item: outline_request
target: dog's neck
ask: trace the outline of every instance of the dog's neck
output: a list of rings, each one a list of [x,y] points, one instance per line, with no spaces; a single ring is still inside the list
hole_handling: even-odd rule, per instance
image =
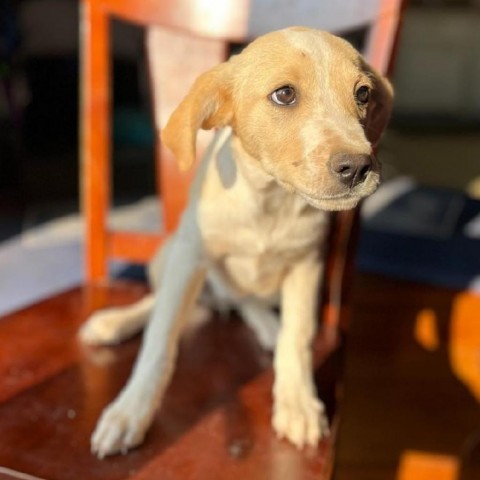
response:
[[[233,133],[229,139],[237,171],[237,175],[241,176],[250,188],[252,196],[263,211],[274,211],[285,206],[290,205],[296,209],[312,208],[299,195],[295,194],[292,188],[288,185],[284,185],[273,176],[265,171],[259,160],[255,158],[246,151],[242,144],[241,140]]]
[[[240,139],[236,135],[232,133],[231,140],[231,146],[237,168],[242,176],[251,187],[256,191],[262,191],[263,193],[280,188],[274,177],[265,171],[260,162],[248,153],[243,146]]]

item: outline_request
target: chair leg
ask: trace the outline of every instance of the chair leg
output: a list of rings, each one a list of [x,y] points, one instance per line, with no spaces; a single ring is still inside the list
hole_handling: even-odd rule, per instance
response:
[[[108,245],[107,218],[110,199],[110,95],[110,76],[108,56],[109,52],[109,22],[107,17],[92,0],[84,0],[81,29],[88,29],[90,34],[84,36],[81,59],[82,90],[81,95],[81,147],[82,157],[81,161],[82,195],[82,207],[84,212],[86,225],[86,246],[85,255],[86,277],[87,281],[97,281],[106,280],[108,273],[107,265]]]

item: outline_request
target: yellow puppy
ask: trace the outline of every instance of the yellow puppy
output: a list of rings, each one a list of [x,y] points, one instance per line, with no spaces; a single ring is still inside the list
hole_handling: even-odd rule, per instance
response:
[[[328,430],[323,404],[317,397],[313,383],[310,345],[315,331],[317,294],[324,263],[318,249],[326,235],[328,224],[327,211],[349,209],[376,189],[380,178],[380,166],[372,152],[389,118],[393,92],[388,82],[369,67],[356,50],[343,40],[325,32],[296,27],[271,33],[257,39],[240,54],[200,76],[172,116],[162,134],[162,139],[173,152],[182,168],[191,168],[194,160],[197,129],[221,128],[197,173],[191,191],[190,200],[177,231],[153,261],[150,270],[154,293],[135,305],[122,309],[110,309],[93,315],[81,330],[82,339],[90,344],[115,343],[138,331],[150,318],[141,351],[130,380],[114,402],[104,411],[92,438],[92,450],[100,457],[129,449],[142,441],[171,376],[182,326],[206,278],[220,301],[235,305],[264,347],[275,349],[274,364],[275,371],[273,427],[279,436],[287,438],[297,446],[315,445]],[[281,323],[277,320],[270,308],[276,304],[281,306]]]

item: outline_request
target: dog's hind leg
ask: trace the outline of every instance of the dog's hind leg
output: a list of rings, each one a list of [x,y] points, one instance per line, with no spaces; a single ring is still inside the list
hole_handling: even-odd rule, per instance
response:
[[[117,344],[133,336],[144,328],[149,319],[153,309],[155,293],[152,292],[139,301],[131,305],[119,307],[113,307],[104,309],[94,313],[90,316],[81,328],[79,332],[80,339],[85,343],[91,345],[112,345]],[[170,249],[170,240],[168,240],[158,251],[148,266],[148,275],[150,286],[154,292],[159,288],[159,280],[161,276],[166,257]]]
[[[144,328],[152,311],[154,303],[154,293],[150,293],[139,301],[131,305],[123,307],[113,307],[98,311],[91,315],[82,327],[79,332],[80,339],[87,344],[94,345],[113,345],[131,337]]]
[[[274,312],[269,306],[253,299],[241,303],[239,307],[240,311],[245,322],[254,332],[260,345],[267,351],[273,351],[275,347],[280,327],[280,320],[279,315]]]

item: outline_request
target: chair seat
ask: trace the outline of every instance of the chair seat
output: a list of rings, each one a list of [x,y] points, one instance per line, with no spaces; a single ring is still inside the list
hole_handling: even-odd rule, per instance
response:
[[[286,478],[321,478],[330,457],[330,441],[323,441],[317,449],[300,452],[289,444],[276,438],[270,426],[272,377],[271,356],[260,349],[251,333],[237,317],[228,321],[218,318],[186,333],[181,344],[178,366],[162,407],[144,444],[128,455],[99,461],[89,452],[89,438],[102,408],[112,400],[127,378],[139,346],[139,337],[114,348],[85,348],[76,341],[76,332],[79,325],[92,310],[103,306],[129,303],[143,296],[147,288],[141,283],[116,282],[104,287],[80,287],[53,297],[2,319],[0,328],[0,478],[16,478],[10,470],[52,480],[100,479],[105,480],[168,478],[177,479],[245,479]],[[323,398],[334,396],[330,373],[319,369],[319,379]],[[329,352],[324,348],[318,355],[320,363]],[[323,390],[329,385],[330,393]]]

